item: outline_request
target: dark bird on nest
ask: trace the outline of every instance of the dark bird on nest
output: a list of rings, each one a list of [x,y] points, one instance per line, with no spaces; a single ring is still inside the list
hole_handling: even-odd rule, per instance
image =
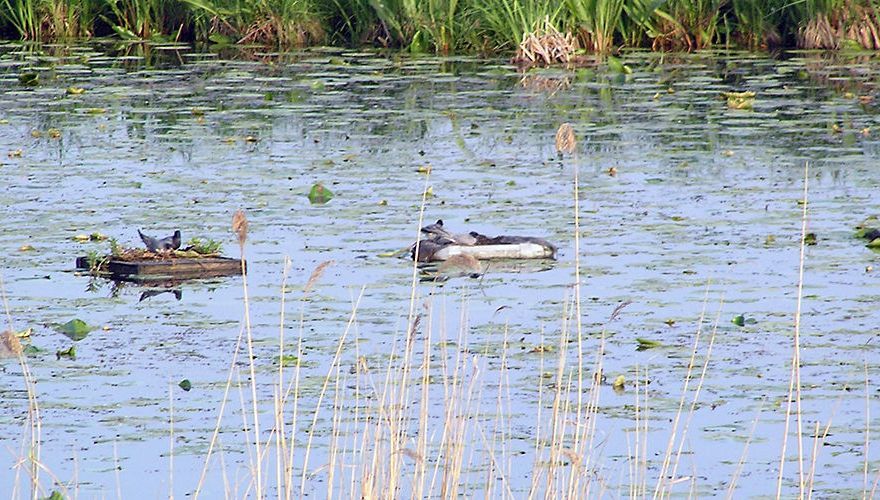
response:
[[[140,229],[138,229],[138,233],[141,239],[146,246],[148,250],[153,252],[160,251],[177,250],[181,244],[181,234],[180,230],[176,230],[172,235],[161,239],[148,236],[142,233]]]

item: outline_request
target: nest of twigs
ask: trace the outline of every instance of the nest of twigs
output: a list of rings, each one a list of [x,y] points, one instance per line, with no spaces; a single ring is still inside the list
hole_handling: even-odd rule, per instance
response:
[[[124,262],[148,260],[168,260],[178,258],[202,258],[219,257],[220,253],[199,253],[191,246],[181,250],[153,251],[137,248],[126,248],[116,252],[108,257],[112,260],[124,261]]]
[[[512,62],[519,64],[537,64],[550,65],[556,63],[569,63],[578,49],[578,43],[576,37],[570,33],[561,33],[546,20],[544,26],[531,33],[525,33]]]

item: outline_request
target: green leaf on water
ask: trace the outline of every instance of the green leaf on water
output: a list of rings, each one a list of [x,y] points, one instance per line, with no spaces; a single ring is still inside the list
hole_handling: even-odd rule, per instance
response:
[[[736,325],[742,327],[746,325],[752,325],[757,323],[757,319],[749,317],[745,317],[745,316],[741,314],[734,317],[731,322]]]
[[[52,491],[52,492],[49,496],[41,498],[40,500],[65,500],[64,496],[60,493],[57,491]]]
[[[35,72],[24,72],[19,75],[18,79],[21,84],[27,86],[35,86],[39,84],[39,74]]]
[[[22,352],[26,355],[33,355],[42,354],[47,352],[47,350],[30,344],[23,348]]]
[[[75,358],[76,356],[76,346],[72,344],[69,348],[61,350],[56,351],[56,358],[59,359],[62,357],[66,357]]]
[[[612,385],[615,389],[622,389],[625,385],[625,376],[623,375],[618,375],[613,382]]]
[[[178,385],[180,388],[187,392],[191,390],[192,386],[191,382],[187,379],[183,379]]]
[[[320,183],[315,183],[312,187],[308,195],[309,200],[311,204],[324,204],[328,202],[333,198],[333,194],[330,190],[325,187]]]
[[[659,347],[661,347],[664,345],[661,342],[645,338],[636,338],[638,345],[638,350],[642,350]]]
[[[872,249],[876,248],[880,248],[880,238],[876,238],[872,240],[865,246]]]
[[[808,233],[804,236],[804,240],[803,240],[805,245],[816,245],[817,243],[817,237],[816,233],[810,232],[812,233]]]
[[[233,41],[231,37],[217,33],[213,33],[208,36],[208,40],[214,44],[221,46],[232,45]]]
[[[607,61],[608,66],[611,71],[616,73],[625,74],[631,74],[632,70],[629,66],[625,65],[620,59],[612,56],[608,56]]]
[[[64,324],[57,327],[58,331],[75,341],[84,339],[93,328],[80,319],[76,318],[71,320]]]
[[[299,357],[295,355],[282,355],[280,358],[281,366],[285,367],[296,366],[299,360]]]

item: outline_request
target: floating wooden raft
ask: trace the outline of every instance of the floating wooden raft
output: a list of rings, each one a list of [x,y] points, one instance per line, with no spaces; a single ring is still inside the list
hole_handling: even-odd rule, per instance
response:
[[[202,278],[237,275],[242,274],[242,265],[240,260],[226,257],[203,257],[199,258],[172,258],[159,260],[149,259],[128,261],[116,260],[109,260],[101,269],[110,273],[112,277],[122,279],[147,280],[169,278],[181,279]],[[84,256],[76,259],[76,267],[82,269],[89,269],[88,259]]]

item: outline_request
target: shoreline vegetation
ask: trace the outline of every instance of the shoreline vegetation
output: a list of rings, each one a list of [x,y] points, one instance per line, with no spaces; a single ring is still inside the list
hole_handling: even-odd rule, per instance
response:
[[[257,45],[291,48],[325,45],[352,47],[372,46],[402,49],[417,53],[517,54],[513,59],[525,62],[568,62],[579,54],[606,53],[624,48],[640,47],[668,51],[734,47],[755,50],[770,50],[779,48],[830,49],[880,49],[880,0],[568,0],[557,2],[538,0],[262,0],[247,2],[229,0],[0,0],[0,35],[1,39],[46,42],[108,37],[131,41],[210,43],[216,45]]]

